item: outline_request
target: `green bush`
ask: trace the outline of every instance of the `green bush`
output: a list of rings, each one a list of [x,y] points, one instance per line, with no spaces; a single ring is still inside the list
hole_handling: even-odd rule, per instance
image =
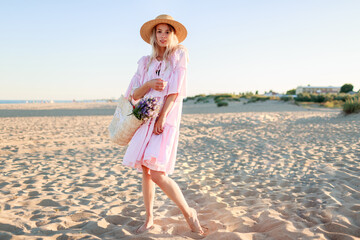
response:
[[[230,94],[218,94],[214,95],[208,95],[212,97],[213,97],[214,102],[217,104],[220,102],[238,101],[242,101],[241,100],[242,95]]]
[[[224,101],[241,101],[241,99],[242,98],[233,96],[227,97],[221,96],[217,96],[215,97],[214,98],[214,102],[216,103]]]
[[[247,102],[248,103],[253,103],[259,101],[266,101],[270,99],[270,97],[266,96],[258,95],[254,95],[256,96],[252,96]]]
[[[221,102],[225,100],[225,98],[221,97],[215,97],[214,100],[215,103]]]
[[[335,95],[333,94],[313,94],[305,93],[301,93],[297,95],[298,96],[294,98],[295,101],[302,102],[306,102],[323,103],[329,101],[331,101],[335,99]]]
[[[257,101],[265,101],[270,99],[270,97],[266,96],[257,95],[251,98],[255,99]]]
[[[242,98],[250,99],[251,97],[255,95],[254,93],[250,92],[245,92],[243,93],[239,93],[239,97]]]
[[[353,98],[353,96],[344,93],[334,94],[315,94],[303,93],[299,93],[294,99],[295,101],[300,102],[307,102],[322,103],[334,101],[342,101],[344,102],[349,99]]]
[[[219,101],[218,103],[217,101],[217,106],[219,107],[228,106],[228,102],[223,101]]]
[[[241,101],[241,98],[239,97],[232,97],[227,99],[229,101]]]
[[[293,97],[291,96],[285,96],[287,95],[280,97],[280,100],[284,101],[288,101],[293,100]]]
[[[214,101],[216,102],[218,98],[219,99],[230,98],[234,95],[228,94],[219,94],[221,95],[217,95],[214,97]]]
[[[341,93],[347,93],[351,91],[353,91],[353,85],[351,84],[345,84],[341,87],[340,92]]]
[[[292,90],[288,90],[286,93],[286,95],[295,95],[296,93],[296,89],[290,89]]]
[[[339,94],[335,96],[334,95],[334,100],[342,100],[344,102],[353,98],[354,97],[348,94],[342,93]]]
[[[294,99],[295,101],[302,102],[309,102],[311,101],[311,97],[310,94],[306,93],[301,93],[297,95]]]
[[[353,113],[357,113],[360,112],[360,98],[358,97],[353,97],[353,98],[346,100],[346,101],[343,106],[343,112],[345,112],[347,114]]]
[[[191,100],[195,100],[195,97],[188,97],[184,99],[185,102]]]
[[[322,104],[324,107],[331,108],[342,108],[342,107],[344,103],[343,101],[339,100],[335,100],[331,101],[327,101]]]
[[[243,104],[245,104],[254,103],[258,101],[254,98],[250,98],[246,103]]]
[[[325,96],[320,94],[317,95],[313,94],[309,97],[311,97],[311,102],[320,103],[326,102],[325,101]]]
[[[197,97],[195,101],[195,103],[200,103],[200,102],[204,103],[208,103],[209,102],[209,98],[205,96],[206,97]]]

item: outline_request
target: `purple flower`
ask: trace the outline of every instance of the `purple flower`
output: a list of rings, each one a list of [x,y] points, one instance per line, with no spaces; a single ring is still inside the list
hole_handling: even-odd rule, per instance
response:
[[[144,98],[140,100],[133,110],[132,114],[137,118],[140,120],[144,120],[145,121],[151,118],[153,118],[157,117],[160,108],[159,104],[159,100],[157,98],[151,97],[149,98]]]

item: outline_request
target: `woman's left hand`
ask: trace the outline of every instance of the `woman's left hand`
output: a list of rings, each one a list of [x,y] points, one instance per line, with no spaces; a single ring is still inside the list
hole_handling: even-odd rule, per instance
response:
[[[161,116],[159,116],[156,120],[154,127],[153,133],[156,135],[158,135],[162,133],[164,128],[165,120],[165,118]]]

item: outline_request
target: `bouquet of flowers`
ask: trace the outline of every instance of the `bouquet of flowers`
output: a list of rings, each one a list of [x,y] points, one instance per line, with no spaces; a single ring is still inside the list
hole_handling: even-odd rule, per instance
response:
[[[113,142],[122,146],[126,146],[130,141],[137,130],[142,124],[151,118],[156,118],[159,112],[160,108],[160,104],[157,98],[151,97],[141,99],[135,106],[126,98],[122,96],[119,100],[117,107],[115,111],[114,116],[108,128],[110,139]]]
[[[154,97],[148,97],[140,100],[138,104],[134,105],[133,106],[133,110],[131,114],[133,114],[136,118],[140,120],[147,121],[148,119],[157,117],[160,108],[158,99]]]

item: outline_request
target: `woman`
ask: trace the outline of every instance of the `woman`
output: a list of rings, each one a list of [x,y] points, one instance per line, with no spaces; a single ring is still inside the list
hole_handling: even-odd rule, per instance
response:
[[[203,234],[203,231],[197,218],[197,213],[195,209],[189,207],[179,187],[168,175],[173,173],[178,143],[180,121],[182,109],[182,101],[186,94],[187,49],[179,44],[186,38],[187,32],[185,27],[168,15],[160,15],[153,20],[146,22],[141,28],[140,33],[143,40],[152,45],[152,52],[151,56],[144,56],[138,62],[138,69],[135,75],[132,79],[125,96],[135,102],[144,97],[157,97],[162,103],[162,107],[157,118],[149,121],[142,125],[137,131],[130,142],[123,160],[123,164],[137,169],[143,173],[142,182],[142,187],[146,216],[145,223],[137,229],[137,233],[141,233],[153,228],[154,217],[153,214],[153,206],[155,191],[155,184],[157,184],[180,209],[192,231]]]

